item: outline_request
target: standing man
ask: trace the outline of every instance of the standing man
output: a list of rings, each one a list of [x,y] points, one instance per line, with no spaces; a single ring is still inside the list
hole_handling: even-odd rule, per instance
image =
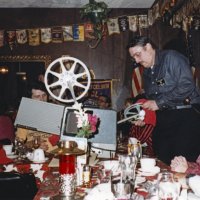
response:
[[[159,159],[168,164],[170,164],[171,159],[175,156],[183,155],[189,161],[195,161],[200,153],[200,93],[193,80],[192,72],[187,58],[176,51],[172,50],[156,50],[154,45],[149,38],[141,36],[137,36],[131,40],[128,46],[130,56],[138,63],[144,67],[143,77],[144,81],[144,88],[147,100],[143,105],[143,108],[156,111],[157,123],[153,133],[153,149]]]

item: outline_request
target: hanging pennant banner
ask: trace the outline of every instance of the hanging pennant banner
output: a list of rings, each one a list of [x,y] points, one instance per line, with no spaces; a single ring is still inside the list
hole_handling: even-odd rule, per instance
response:
[[[52,42],[55,43],[62,43],[63,39],[63,34],[62,27],[53,27],[52,30]]]
[[[0,30],[0,47],[3,47],[4,45],[4,30]]]
[[[115,33],[120,34],[119,26],[118,22],[118,18],[111,18],[113,19],[109,19],[107,23],[108,31],[109,35],[111,35]]]
[[[142,28],[148,28],[148,20],[147,15],[139,15],[138,17],[139,23],[139,27]]]
[[[129,29],[134,32],[137,32],[138,26],[138,19],[137,15],[132,15],[134,16],[128,16],[129,22]]]
[[[122,16],[118,18],[119,27],[120,31],[123,31],[121,32],[128,30],[129,29],[129,25],[128,18],[127,16]]]
[[[40,44],[40,40],[39,29],[28,29],[29,43],[30,46],[38,46]]]
[[[27,32],[26,29],[19,29],[21,30],[16,30],[16,36],[18,45],[19,44],[24,44],[28,42]]]
[[[13,49],[16,44],[16,31],[14,30],[9,30],[11,31],[6,31],[7,37],[7,41],[11,50],[13,50]]]
[[[73,33],[72,26],[62,26],[63,34],[63,40],[66,41],[73,41]]]
[[[51,28],[43,28],[39,29],[41,30],[41,42],[46,43],[50,43],[52,40],[52,35]]]
[[[94,33],[93,24],[89,22],[88,22],[84,24],[85,36],[85,38],[91,39],[95,39],[94,35],[92,34]]]
[[[73,26],[73,37],[74,41],[84,41],[84,27],[85,26],[76,24],[74,25]]]

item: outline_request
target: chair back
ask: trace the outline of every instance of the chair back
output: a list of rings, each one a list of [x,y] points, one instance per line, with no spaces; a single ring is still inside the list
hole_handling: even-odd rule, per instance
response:
[[[0,199],[7,200],[14,200],[18,199],[23,200],[32,200],[36,194],[38,190],[37,188],[36,181],[34,174],[30,173],[27,173],[21,174],[17,172],[1,172],[0,175]]]

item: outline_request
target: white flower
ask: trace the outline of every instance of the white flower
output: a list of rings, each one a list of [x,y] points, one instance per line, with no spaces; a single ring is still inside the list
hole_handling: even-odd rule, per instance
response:
[[[76,109],[77,110],[73,113],[75,113],[78,120],[77,125],[78,128],[82,128],[83,126],[87,126],[89,123],[88,118],[88,114],[84,112],[86,111],[83,109],[82,108],[82,104],[77,102],[72,106],[75,110]]]

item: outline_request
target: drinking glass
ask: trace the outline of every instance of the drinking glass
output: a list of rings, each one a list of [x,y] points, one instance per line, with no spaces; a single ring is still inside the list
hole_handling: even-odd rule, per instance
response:
[[[177,200],[179,196],[180,190],[180,185],[176,182],[175,182],[173,178],[173,174],[169,172],[165,171],[167,172],[160,173],[158,177],[158,192],[159,200]]]
[[[34,136],[33,141],[33,145],[32,143],[33,149],[35,149],[39,148],[41,143],[41,139],[40,136]]]
[[[135,173],[137,162],[137,157],[128,155],[119,155],[119,162],[120,178],[117,180],[112,180],[112,186],[113,192],[116,198],[130,198],[132,195],[134,191],[135,183],[135,177],[136,179]]]

